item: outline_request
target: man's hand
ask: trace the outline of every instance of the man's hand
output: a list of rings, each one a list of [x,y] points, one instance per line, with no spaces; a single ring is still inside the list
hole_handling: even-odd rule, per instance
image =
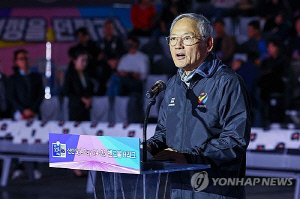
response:
[[[141,78],[141,74],[139,73],[132,73],[132,77],[134,77],[136,79],[140,79]]]
[[[30,109],[25,109],[22,114],[22,119],[26,119],[33,118],[35,117],[35,113]]]
[[[160,152],[156,155],[154,157],[155,159],[160,160],[166,160],[176,163],[187,164],[187,160],[185,158],[184,154],[176,150],[169,148],[166,149]]]
[[[119,71],[118,74],[119,76],[123,77],[128,76],[128,72],[123,71]]]
[[[82,97],[81,100],[85,105],[85,108],[88,109],[91,107],[91,98]]]
[[[151,155],[152,150],[151,145],[150,147],[147,143],[147,150]]]

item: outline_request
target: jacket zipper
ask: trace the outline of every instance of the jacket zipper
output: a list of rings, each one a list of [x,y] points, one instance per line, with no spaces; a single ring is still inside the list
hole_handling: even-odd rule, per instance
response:
[[[184,111],[183,115],[183,119],[182,132],[181,139],[180,150],[182,153],[182,148],[184,136],[185,129],[186,117],[186,112],[187,100],[185,96],[184,100],[185,99]],[[187,89],[188,91],[190,84],[188,87],[184,84],[185,85],[184,88],[186,89],[186,93],[185,94],[187,93]]]

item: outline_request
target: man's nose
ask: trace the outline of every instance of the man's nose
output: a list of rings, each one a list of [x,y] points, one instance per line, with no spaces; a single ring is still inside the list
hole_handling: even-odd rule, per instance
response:
[[[182,49],[184,46],[181,38],[178,38],[175,46],[176,49]]]

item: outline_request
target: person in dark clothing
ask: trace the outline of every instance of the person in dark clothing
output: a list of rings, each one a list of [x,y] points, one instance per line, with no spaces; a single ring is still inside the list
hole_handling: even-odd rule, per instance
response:
[[[8,81],[6,76],[2,73],[0,73],[0,119],[5,118],[9,118],[11,117],[11,113],[10,106],[8,100]]]
[[[298,61],[300,60],[300,16],[297,16],[294,21],[294,25],[292,35],[290,39],[289,38],[288,47],[288,54],[293,60]]]
[[[95,63],[98,55],[101,51],[98,47],[96,43],[96,42],[91,40],[87,28],[83,27],[81,27],[76,31],[76,35],[78,39],[78,44],[72,47],[71,47],[69,51],[72,51],[72,49],[79,49],[81,48],[87,51],[88,53],[88,65],[86,66],[86,70],[92,78],[93,76],[94,78],[95,70]],[[70,52],[69,53],[70,55]]]
[[[214,45],[213,51],[217,54],[218,58],[222,60],[226,65],[229,65],[231,63],[235,49],[236,43],[235,38],[232,36],[227,35],[225,31],[225,24],[223,20],[221,19],[217,19],[214,23],[214,29],[216,36],[214,39],[215,42]]]
[[[290,86],[291,86],[290,82],[291,78],[289,59],[283,55],[280,51],[282,45],[280,41],[276,39],[273,39],[268,42],[268,50],[270,57],[263,61],[261,65],[260,72],[260,76],[258,82],[258,84],[261,90],[260,93],[261,98],[264,103],[263,109],[263,113],[265,125],[266,128],[270,121],[270,101],[272,97],[278,101],[283,100],[282,108],[279,114],[280,116],[284,115],[284,109],[287,108],[288,103],[290,94]],[[283,120],[275,122],[284,122]]]
[[[267,20],[265,25],[264,28],[265,37],[272,39],[273,38],[277,38],[282,40],[283,41],[287,40],[290,30],[290,26],[288,22],[285,18],[286,18],[286,15],[284,11],[281,11],[281,12],[275,15],[275,17],[268,20]]]
[[[115,35],[115,29],[113,21],[109,20],[104,24],[103,32],[104,34],[104,38],[99,42],[99,46],[103,55],[103,59],[106,60],[110,57],[114,55],[118,55],[120,57],[127,52],[124,44],[122,40],[119,36]],[[98,58],[99,60],[99,55]]]
[[[75,46],[78,48],[82,48],[86,50],[92,58],[93,59],[95,59],[97,56],[99,52],[99,48],[97,47],[96,42],[95,42],[90,39],[89,33],[87,29],[88,28],[82,27],[76,31],[76,33],[79,43]]]
[[[246,150],[249,143],[251,126],[250,117],[250,100],[244,83],[240,77],[218,59],[212,51],[213,43],[212,33],[213,29],[210,23],[204,16],[192,13],[180,15],[173,21],[168,42],[173,60],[179,72],[168,81],[163,101],[160,108],[158,122],[154,136],[147,141],[149,151],[155,159],[172,161],[176,163],[209,164],[212,168],[206,171],[211,183],[213,178],[245,178],[246,160]],[[205,189],[199,192],[193,191],[196,187],[191,183],[192,177],[199,171],[186,171],[171,176],[171,198],[179,199],[218,198],[226,199],[233,198],[244,198],[244,189],[240,186],[219,186],[210,185]]]
[[[279,12],[283,10],[287,10],[290,13],[292,13],[291,7],[290,6],[289,1],[281,0],[270,0],[266,1],[262,1],[256,2],[262,4],[261,8],[259,8],[258,12],[261,18],[262,17],[267,19],[267,20],[272,18],[276,16]]]
[[[178,16],[184,10],[184,6],[185,4],[183,1],[179,0],[164,0],[163,3],[163,7],[160,19],[160,29],[162,34],[167,36],[170,27],[174,18]]]
[[[258,83],[259,71],[259,67],[255,65],[255,64],[253,60],[259,59],[258,55],[252,55],[249,57],[245,54],[235,54],[233,60],[232,66],[232,70],[236,72],[237,74],[241,76],[244,81],[250,97],[252,104],[252,126],[257,127],[262,127],[263,123],[261,113],[261,106],[260,108],[261,102],[260,97],[259,95],[257,81]]]
[[[64,91],[65,95],[69,97],[69,120],[74,121],[86,121],[90,120],[91,97],[93,94],[93,85],[89,76],[85,69],[88,63],[88,53],[85,49],[81,48],[75,48],[71,54],[72,60],[71,64],[65,76],[64,87]]]
[[[95,73],[96,80],[98,83],[98,87],[95,89],[96,91],[95,95],[102,96],[103,96],[107,93],[106,92],[108,86],[108,82],[112,74],[116,73],[118,63],[120,58],[118,55],[119,54],[109,54],[111,55],[107,57],[107,60],[102,60],[104,59],[97,60],[96,65],[96,75]]]
[[[246,53],[249,55],[248,56],[252,54],[259,54],[259,63],[255,63],[258,65],[259,64],[260,66],[260,62],[266,58],[268,54],[267,47],[265,39],[262,34],[261,34],[259,21],[255,20],[253,21],[251,21],[248,25],[247,33],[249,38],[249,40],[244,43],[239,47],[238,51],[242,53]]]
[[[8,88],[8,92],[9,100],[13,110],[15,119],[25,119],[36,118],[39,111],[40,105],[43,99],[44,93],[44,89],[41,75],[37,73],[31,72],[29,70],[28,52],[26,50],[22,49],[14,52],[14,61],[15,67],[14,65],[15,74],[9,78]]]

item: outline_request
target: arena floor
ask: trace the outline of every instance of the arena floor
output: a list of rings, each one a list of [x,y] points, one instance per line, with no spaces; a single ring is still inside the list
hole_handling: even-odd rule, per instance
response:
[[[0,188],[0,199],[94,199],[94,196],[91,194],[86,194],[86,187],[87,177],[75,177],[72,171],[73,170],[48,168],[48,164],[40,164],[39,167],[43,173],[43,177],[39,180],[34,182],[29,182],[25,175],[23,178],[13,180],[9,180],[7,187],[3,188]],[[256,186],[254,187],[246,187],[246,191],[247,199],[293,199],[294,195],[294,186],[288,187],[276,187]],[[104,198],[102,189],[101,184],[101,179],[98,174],[96,186],[97,196],[98,199]]]

